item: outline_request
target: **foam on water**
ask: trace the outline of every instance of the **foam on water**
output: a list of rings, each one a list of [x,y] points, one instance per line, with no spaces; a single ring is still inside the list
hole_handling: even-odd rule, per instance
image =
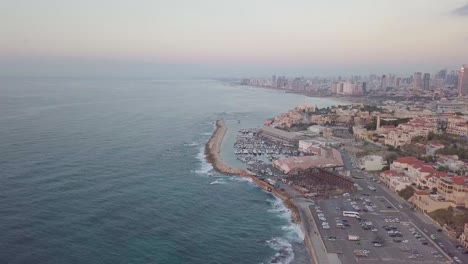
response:
[[[221,179],[218,179],[210,183],[210,185],[221,184],[227,184],[227,182]]]
[[[200,165],[199,169],[195,170],[195,173],[202,175],[206,175],[211,171],[213,170],[213,166],[209,163],[206,160],[204,150],[205,152],[205,146],[202,146],[199,150],[199,151],[196,157],[200,161]]]
[[[197,146],[201,143],[197,142],[188,142],[184,143],[184,146],[193,147],[193,146]]]
[[[281,227],[281,229],[285,231],[288,239],[291,241],[298,242],[302,242],[304,239],[304,235],[299,225],[292,222],[291,217],[291,211],[286,207],[281,199],[275,196],[274,198],[268,200],[274,208],[269,209],[268,212],[274,213],[278,214],[278,216],[288,221],[288,224]]]
[[[291,263],[294,259],[294,254],[293,250],[292,245],[289,241],[283,238],[277,237],[266,241],[266,245],[267,244],[273,249],[278,252],[271,258],[271,260],[267,263],[274,263],[287,264]]]

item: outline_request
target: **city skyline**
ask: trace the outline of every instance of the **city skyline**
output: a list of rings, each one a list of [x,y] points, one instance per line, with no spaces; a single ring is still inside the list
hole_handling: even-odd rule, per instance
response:
[[[51,71],[65,75],[78,71],[90,71],[89,67],[93,64],[93,72],[102,74],[123,72],[144,75],[158,74],[162,76],[183,72],[188,76],[228,76],[245,76],[248,71],[257,76],[274,71],[300,75],[326,75],[333,71],[354,74],[398,72],[431,72],[443,67],[458,68],[468,56],[468,50],[458,48],[468,44],[468,34],[465,26],[468,21],[468,4],[467,0],[431,1],[415,0],[410,2],[401,0],[363,1],[305,1],[291,2],[262,0],[227,2],[210,0],[198,1],[139,1],[135,3],[107,0],[98,2],[44,1],[29,3],[18,1],[1,4],[0,12],[4,22],[0,27],[0,33],[4,38],[0,51],[0,68],[5,75],[14,75],[19,72],[40,75]]]

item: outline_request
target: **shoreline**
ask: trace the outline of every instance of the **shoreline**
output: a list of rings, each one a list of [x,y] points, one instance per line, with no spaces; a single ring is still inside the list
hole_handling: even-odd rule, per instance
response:
[[[269,90],[279,91],[279,92],[295,94],[302,95],[311,98],[315,98],[330,99],[341,103],[348,104],[364,103],[366,100],[365,98],[348,96],[332,96],[328,95],[324,96],[317,95],[306,91],[300,91],[290,90],[273,87],[262,86],[258,86],[244,85],[244,87],[257,88],[259,88]],[[235,84],[241,86],[240,84],[234,83]]]
[[[310,239],[306,231],[297,206],[293,199],[283,191],[274,189],[271,185],[259,179],[252,174],[245,170],[233,167],[228,164],[220,157],[221,145],[227,130],[225,123],[221,120],[216,120],[216,128],[209,140],[205,146],[205,157],[208,163],[212,165],[215,171],[227,176],[240,176],[251,180],[255,185],[281,199],[283,203],[291,212],[292,222],[299,225],[304,235],[304,244],[312,263],[318,263],[314,251],[312,244],[310,243]]]

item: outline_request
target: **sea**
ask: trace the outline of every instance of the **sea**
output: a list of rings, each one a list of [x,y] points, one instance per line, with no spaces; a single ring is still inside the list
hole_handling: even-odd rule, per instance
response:
[[[174,80],[99,78],[36,78],[0,78],[0,263],[94,264],[111,263],[211,264],[246,263],[307,263],[307,256],[300,227],[291,222],[290,212],[283,205],[281,200],[262,190],[243,178],[223,176],[215,172],[204,156],[204,146],[215,129],[214,121],[224,119],[229,127],[220,153],[224,159],[236,166],[243,166],[233,155],[233,145],[238,128],[261,127],[265,120],[303,103],[315,104],[324,107],[340,103],[326,98],[306,98],[300,95],[265,89],[233,85],[214,80]]]

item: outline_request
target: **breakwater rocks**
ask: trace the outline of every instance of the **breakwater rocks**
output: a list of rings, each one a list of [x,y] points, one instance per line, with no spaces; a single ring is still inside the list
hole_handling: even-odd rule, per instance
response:
[[[224,175],[233,176],[239,176],[247,178],[251,180],[255,184],[264,190],[271,192],[274,195],[282,199],[286,207],[287,207],[291,210],[292,218],[295,223],[300,223],[300,219],[298,210],[296,206],[292,200],[284,191],[278,190],[273,189],[271,185],[259,179],[252,174],[243,169],[233,167],[226,163],[220,156],[221,144],[223,140],[227,130],[225,123],[221,120],[216,120],[216,128],[211,137],[207,143],[205,147],[205,155],[206,159],[213,167],[216,171]]]

